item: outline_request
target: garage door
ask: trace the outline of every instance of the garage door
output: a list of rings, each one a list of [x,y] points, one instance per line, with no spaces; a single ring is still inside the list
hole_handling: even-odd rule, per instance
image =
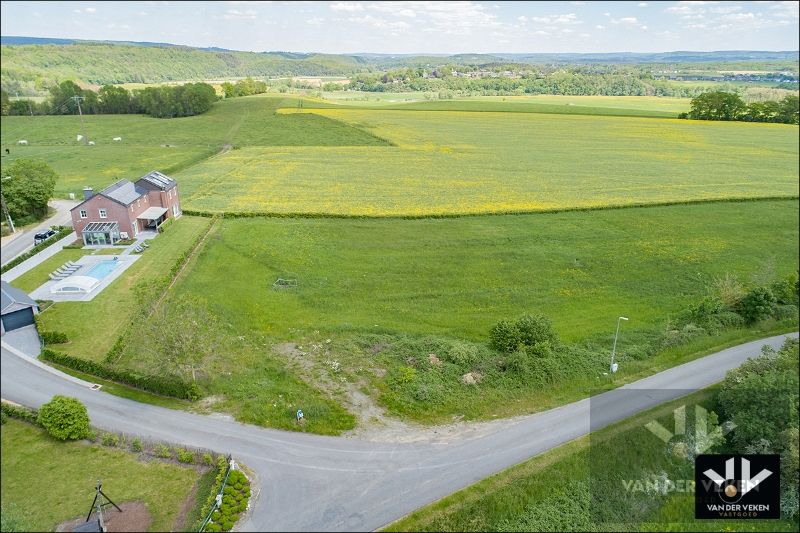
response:
[[[2,321],[5,331],[9,331],[30,325],[34,323],[34,317],[32,308],[27,308],[7,314],[2,316]]]

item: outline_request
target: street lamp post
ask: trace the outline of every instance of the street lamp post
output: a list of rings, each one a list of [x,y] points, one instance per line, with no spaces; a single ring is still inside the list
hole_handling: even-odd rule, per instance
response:
[[[613,345],[611,357],[610,372],[614,373],[618,370],[618,365],[615,361],[615,355],[617,342],[620,326],[622,320],[628,321],[629,319],[627,317],[619,316],[615,335]]]
[[[10,227],[12,233],[15,233],[15,228],[7,206],[5,200],[4,196],[0,189],[0,200],[2,203],[2,207],[4,211]],[[11,179],[11,176],[7,176],[7,177],[0,179],[0,181],[5,181]]]

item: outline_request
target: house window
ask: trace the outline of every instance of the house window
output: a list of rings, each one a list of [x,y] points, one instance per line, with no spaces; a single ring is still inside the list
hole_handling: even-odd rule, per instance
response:
[[[80,210],[80,218],[82,219],[86,219],[88,216],[88,214],[86,210]]]
[[[107,213],[106,209],[99,209],[99,216],[102,220],[103,219],[107,218]]]

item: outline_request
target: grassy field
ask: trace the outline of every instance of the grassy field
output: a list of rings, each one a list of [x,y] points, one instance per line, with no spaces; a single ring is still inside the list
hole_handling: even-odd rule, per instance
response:
[[[797,195],[798,159],[796,127],[783,125],[685,121],[666,119],[518,113],[330,109],[299,110],[290,107],[284,111],[296,115],[318,114],[368,130],[398,146],[290,147],[271,148],[250,146],[208,159],[177,174],[187,207],[211,211],[231,210],[288,213],[326,213],[373,216],[446,214],[525,211],[733,197]]]
[[[94,250],[86,249],[63,249],[17,278],[12,281],[14,286],[23,290],[28,294],[49,280],[49,275],[68,261],[76,261],[85,255],[91,254]]]
[[[609,115],[673,115],[680,104],[668,99],[641,97],[505,97],[373,105],[369,108],[356,103],[307,98],[300,113],[297,97],[268,95],[224,100],[203,116],[174,119],[159,119],[130,115],[85,117],[87,134],[98,143],[87,147],[74,140],[81,127],[75,116],[2,117],[2,145],[12,151],[2,158],[3,166],[19,157],[42,157],[61,175],[56,194],[79,193],[83,186],[104,187],[117,178],[133,178],[155,168],[173,174],[181,184],[183,206],[190,209],[366,215],[416,215],[527,211],[729,197],[797,195],[798,163],[796,127],[787,125],[701,122]],[[31,146],[15,145],[23,137]],[[122,135],[121,144],[110,140]],[[225,145],[235,148],[221,154]]]
[[[23,531],[51,531],[61,522],[85,515],[94,497],[94,488],[98,479],[102,479],[104,491],[117,503],[140,501],[146,505],[153,518],[150,530],[156,531],[173,531],[174,523],[183,504],[200,475],[196,470],[155,461],[142,463],[135,455],[97,445],[88,445],[82,442],[66,443],[55,441],[38,428],[13,419],[2,425],[2,499],[4,512],[11,507],[21,522]]]
[[[702,296],[709,281],[730,271],[746,281],[769,260],[783,276],[797,268],[798,242],[798,202],[787,200],[492,217],[408,220],[262,219],[226,220],[207,242],[190,274],[174,287],[178,293],[204,294],[223,318],[241,329],[290,338],[293,331],[340,331],[439,334],[476,340],[484,340],[496,320],[538,310],[551,318],[562,337],[573,342],[612,329],[617,315],[631,316],[630,328],[648,328]],[[297,289],[275,291],[271,285],[278,278],[297,279]],[[219,274],[226,270],[223,284]]]
[[[755,520],[744,523],[738,520],[694,520],[694,499],[687,495],[640,494],[631,501],[617,488],[620,479],[647,479],[666,468],[670,480],[693,479],[690,461],[668,461],[664,445],[641,427],[654,419],[671,428],[673,409],[684,404],[688,414],[696,404],[715,411],[714,387],[634,416],[593,434],[565,444],[431,504],[386,527],[385,531],[702,531],[795,531],[798,523],[785,520]],[[607,461],[608,471],[617,483],[602,492],[590,485],[610,481],[597,474]],[[595,513],[600,511],[617,520],[600,520]]]
[[[363,131],[323,117],[310,115],[295,117],[275,114],[275,110],[286,98],[273,96],[232,99],[218,103],[208,113],[193,117],[170,119],[160,119],[137,115],[88,115],[84,117],[86,134],[98,144],[89,147],[75,140],[81,131],[79,118],[75,116],[3,116],[0,144],[11,151],[10,156],[3,153],[2,162],[4,166],[21,157],[44,158],[62,178],[56,185],[56,194],[76,193],[80,198],[80,191],[86,185],[102,188],[121,178],[134,178],[154,169],[170,172],[193,164],[218,152],[227,144],[238,146],[302,146],[383,145],[387,143]],[[19,139],[29,140],[29,146],[16,146]],[[123,142],[113,142],[112,137],[121,136]]]

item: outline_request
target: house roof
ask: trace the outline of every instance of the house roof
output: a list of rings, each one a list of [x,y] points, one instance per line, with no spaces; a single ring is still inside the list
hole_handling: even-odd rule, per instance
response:
[[[34,306],[38,307],[38,304],[23,291],[17,288],[13,287],[7,282],[1,280],[0,285],[0,309],[3,314],[8,310],[15,306]]]
[[[123,179],[102,190],[98,193],[114,200],[126,206],[130,204],[147,193],[147,190],[127,180]]]
[[[156,171],[152,171],[138,179],[135,185],[149,188],[154,187],[160,190],[165,191],[170,189],[177,184],[174,180],[160,172]]]
[[[153,206],[154,207],[150,207],[137,216],[137,219],[146,220],[155,220],[157,219],[167,212],[167,209],[165,208]]]

